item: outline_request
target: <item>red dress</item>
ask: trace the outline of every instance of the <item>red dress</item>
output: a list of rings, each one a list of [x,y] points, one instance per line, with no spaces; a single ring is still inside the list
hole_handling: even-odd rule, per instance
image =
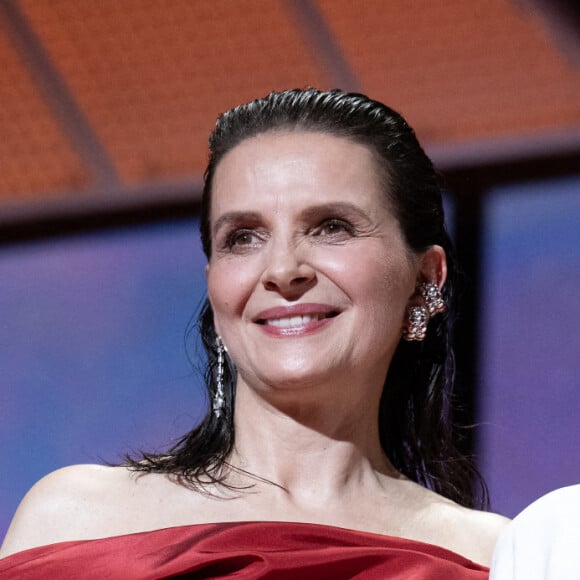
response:
[[[40,578],[61,579],[98,579],[141,580],[179,577],[197,579],[211,579],[232,576],[239,580],[262,579],[291,580],[327,579],[412,580],[487,580],[490,570],[446,549],[430,544],[394,537],[315,524],[275,522],[234,522],[190,525],[99,539],[63,542],[26,550],[0,560],[0,579],[36,580]]]

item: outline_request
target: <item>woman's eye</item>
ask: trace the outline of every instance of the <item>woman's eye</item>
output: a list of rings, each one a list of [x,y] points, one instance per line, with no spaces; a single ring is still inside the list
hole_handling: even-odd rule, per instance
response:
[[[354,233],[354,229],[352,225],[344,220],[334,218],[325,220],[317,227],[316,234],[318,235],[336,237],[351,237]]]
[[[231,249],[237,247],[241,247],[254,245],[260,241],[259,237],[255,231],[246,229],[239,229],[241,230],[236,230],[230,233],[227,238],[227,247]]]

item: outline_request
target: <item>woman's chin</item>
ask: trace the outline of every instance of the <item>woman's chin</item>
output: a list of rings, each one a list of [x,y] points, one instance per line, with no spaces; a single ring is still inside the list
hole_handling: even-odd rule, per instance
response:
[[[253,383],[274,392],[312,390],[319,386],[323,386],[335,381],[342,373],[337,372],[336,369],[331,370],[321,368],[321,364],[289,361],[285,364],[281,364],[279,360],[276,368],[268,368],[262,367],[258,375],[246,382],[250,385]]]

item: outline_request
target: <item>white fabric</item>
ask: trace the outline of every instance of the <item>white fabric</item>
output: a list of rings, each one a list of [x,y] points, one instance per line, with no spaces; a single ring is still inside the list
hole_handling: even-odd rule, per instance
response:
[[[499,539],[494,552],[490,576],[490,580],[580,580],[580,484],[551,492],[533,503],[518,515],[505,529]]]

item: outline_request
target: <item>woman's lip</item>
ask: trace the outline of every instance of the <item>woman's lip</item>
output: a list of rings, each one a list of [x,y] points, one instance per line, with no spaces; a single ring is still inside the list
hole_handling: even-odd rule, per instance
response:
[[[258,315],[253,318],[253,322],[259,323],[263,323],[268,320],[274,319],[287,318],[294,316],[311,315],[319,315],[326,316],[330,314],[338,315],[341,311],[334,306],[326,304],[312,303],[303,303],[291,305],[275,307],[261,311]]]
[[[333,318],[329,317],[324,317],[319,319],[315,319],[298,325],[288,326],[277,326],[265,323],[258,325],[260,330],[270,336],[280,338],[284,338],[301,337],[314,334],[320,331],[328,325],[333,322]]]

